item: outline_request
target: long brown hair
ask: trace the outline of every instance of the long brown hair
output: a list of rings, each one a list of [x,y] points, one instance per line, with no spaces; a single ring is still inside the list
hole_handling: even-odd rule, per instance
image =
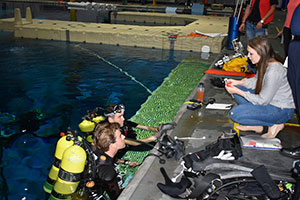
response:
[[[260,59],[258,63],[257,64],[257,81],[256,85],[255,94],[259,94],[262,88],[262,84],[265,73],[268,66],[269,62],[276,61],[283,63],[283,60],[280,56],[275,53],[271,44],[267,38],[262,36],[258,36],[248,41],[248,46],[252,48],[257,52],[260,57]]]

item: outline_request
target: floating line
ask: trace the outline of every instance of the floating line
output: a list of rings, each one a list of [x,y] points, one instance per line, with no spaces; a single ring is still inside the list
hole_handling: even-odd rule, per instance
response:
[[[127,72],[123,70],[123,69],[119,67],[102,57],[98,54],[94,52],[91,51],[91,50],[84,48],[79,45],[75,45],[75,47],[77,47],[91,54],[92,55],[93,55],[100,59],[106,63],[112,66],[117,69],[122,73],[129,77],[130,79],[138,84],[144,88],[148,93],[152,94],[152,91],[145,86],[144,84],[137,80],[136,79],[136,78],[131,75]]]

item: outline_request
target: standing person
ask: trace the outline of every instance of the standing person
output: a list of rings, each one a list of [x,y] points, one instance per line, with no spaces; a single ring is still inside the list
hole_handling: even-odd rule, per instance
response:
[[[287,58],[288,54],[288,47],[290,42],[292,38],[291,28],[291,22],[294,11],[299,4],[300,4],[300,0],[289,0],[289,2],[287,6],[287,11],[285,23],[283,29],[279,32],[277,36],[279,36],[283,35],[284,47],[285,55]]]
[[[289,47],[288,66],[288,79],[291,86],[293,95],[297,110],[299,122],[300,120],[300,58],[299,54],[300,48],[300,5],[298,5],[294,12],[291,23],[291,32],[293,35],[293,39],[290,43]],[[300,159],[300,146],[293,148],[283,148],[281,151],[282,154],[286,156],[291,157],[295,159]]]
[[[269,131],[261,136],[264,138],[274,138],[284,127],[284,123],[288,121],[292,116],[294,112],[294,104],[291,90],[287,78],[287,69],[279,61],[269,41],[265,37],[259,36],[248,41],[248,56],[252,63],[257,65],[257,74],[252,78],[239,80],[229,79],[225,87],[228,92],[233,95],[235,99],[239,104],[231,110],[230,115],[231,119],[236,122],[242,124],[235,127],[238,129],[244,131],[254,131],[259,133],[263,133],[263,126],[267,126]]]
[[[294,99],[298,113],[298,117],[300,118],[300,52],[300,3],[295,10],[292,18],[291,25],[291,32],[293,36],[293,40],[290,43],[289,47],[288,68],[288,78],[292,91]]]
[[[242,19],[242,22],[239,28],[240,33],[241,32],[246,28],[246,32],[247,40],[248,41],[253,38],[260,35],[265,36],[267,35],[267,25],[273,20],[274,16],[274,12],[278,3],[277,0],[247,0],[247,4],[244,15]]]
[[[110,123],[106,122],[100,124],[95,128],[94,135],[94,143],[95,147],[94,156],[96,160],[96,174],[94,178],[94,185],[88,188],[88,199],[94,200],[98,199],[102,199],[104,191],[108,194],[111,200],[117,199],[121,192],[120,185],[119,187],[117,173],[115,169],[115,163],[117,162],[116,155],[119,150],[125,148],[125,136],[121,134],[120,127],[119,123]]]

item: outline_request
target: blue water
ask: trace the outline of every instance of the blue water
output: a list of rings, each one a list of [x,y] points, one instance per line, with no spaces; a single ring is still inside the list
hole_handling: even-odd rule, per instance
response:
[[[56,143],[61,131],[66,131],[67,127],[77,130],[82,116],[86,114],[87,110],[92,110],[98,106],[104,106],[111,103],[124,103],[126,107],[125,117],[130,119],[147,99],[151,91],[155,90],[175,67],[187,54],[183,52],[174,52],[152,49],[130,48],[103,45],[71,43],[52,41],[21,39],[13,38],[12,33],[0,32],[0,110],[1,146],[0,191],[1,199],[44,199],[44,194],[42,186],[48,174],[53,158]]]

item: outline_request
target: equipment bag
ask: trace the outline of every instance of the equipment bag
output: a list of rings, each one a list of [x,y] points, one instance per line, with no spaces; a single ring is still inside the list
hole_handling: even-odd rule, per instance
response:
[[[226,71],[237,72],[246,72],[247,70],[248,61],[247,57],[239,57],[232,59],[224,64],[222,70]]]

